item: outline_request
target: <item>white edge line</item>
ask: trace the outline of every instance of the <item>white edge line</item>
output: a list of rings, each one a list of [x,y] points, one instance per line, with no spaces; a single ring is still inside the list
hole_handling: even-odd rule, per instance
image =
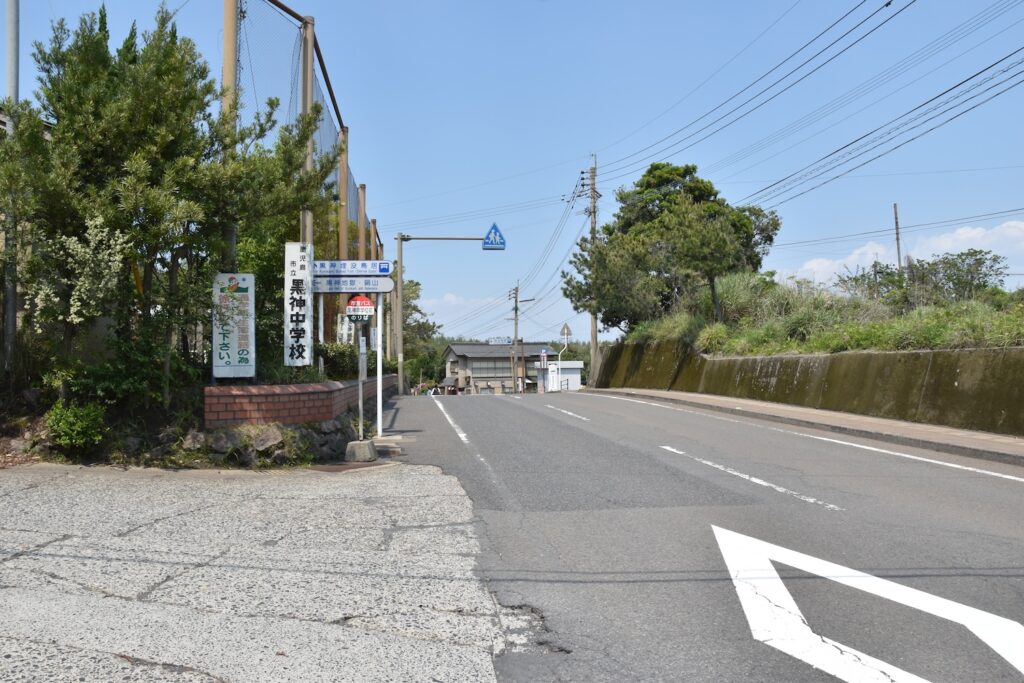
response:
[[[1024,483],[1024,477],[1020,477],[953,463],[871,446],[774,427],[768,427],[744,420],[733,419],[701,411],[685,409],[658,403],[616,396],[611,396],[596,394],[588,394],[591,396],[621,400],[667,409],[733,423],[739,423],[757,428],[770,430],[811,439],[819,440],[860,449],[960,470],[993,477]],[[752,419],[757,419],[757,415],[750,415]]]
[[[462,430],[454,421],[437,398],[432,398],[434,402],[440,410],[461,441],[465,444],[469,444],[468,436]]]
[[[693,460],[727,473],[741,478],[755,484],[769,488],[781,493],[797,498],[805,502],[820,505],[831,511],[843,511],[844,508],[799,493],[756,477],[738,471],[726,466],[694,456],[669,446],[660,446],[665,450],[676,454],[683,455]]]

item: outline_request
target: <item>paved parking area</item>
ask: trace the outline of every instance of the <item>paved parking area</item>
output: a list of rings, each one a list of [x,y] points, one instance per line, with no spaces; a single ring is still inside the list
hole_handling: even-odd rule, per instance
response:
[[[433,467],[397,464],[343,473],[131,470],[33,465],[0,470],[0,680],[258,681],[495,680],[491,655],[504,649],[521,621],[500,609],[474,572],[478,546],[471,503],[457,480]]]

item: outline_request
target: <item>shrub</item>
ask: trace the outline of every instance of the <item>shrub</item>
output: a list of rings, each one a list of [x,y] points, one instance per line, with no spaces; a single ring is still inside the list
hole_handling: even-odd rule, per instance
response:
[[[726,325],[722,323],[715,323],[704,328],[699,334],[695,344],[698,350],[704,353],[712,354],[720,352],[725,346],[729,338],[729,331]]]
[[[80,404],[66,403],[62,400],[58,400],[47,413],[45,417],[47,426],[54,442],[65,450],[89,452],[102,442],[107,432],[105,421],[105,408],[101,403],[89,402]]]

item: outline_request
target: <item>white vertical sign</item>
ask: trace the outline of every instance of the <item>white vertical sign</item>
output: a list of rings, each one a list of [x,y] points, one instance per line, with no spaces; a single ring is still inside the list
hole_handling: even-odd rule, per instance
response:
[[[213,285],[212,357],[214,377],[255,377],[255,317],[254,313],[255,277],[250,273],[217,273]]]
[[[287,242],[285,246],[284,307],[284,362],[286,366],[302,366],[311,365],[313,337],[312,325],[313,319],[312,286],[312,277],[313,245],[309,243]]]

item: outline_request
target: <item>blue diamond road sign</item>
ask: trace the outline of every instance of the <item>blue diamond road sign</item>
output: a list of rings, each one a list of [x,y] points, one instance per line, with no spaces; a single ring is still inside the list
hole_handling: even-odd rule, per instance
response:
[[[493,224],[483,240],[482,246],[484,250],[504,250],[506,247],[505,239],[496,224]]]

